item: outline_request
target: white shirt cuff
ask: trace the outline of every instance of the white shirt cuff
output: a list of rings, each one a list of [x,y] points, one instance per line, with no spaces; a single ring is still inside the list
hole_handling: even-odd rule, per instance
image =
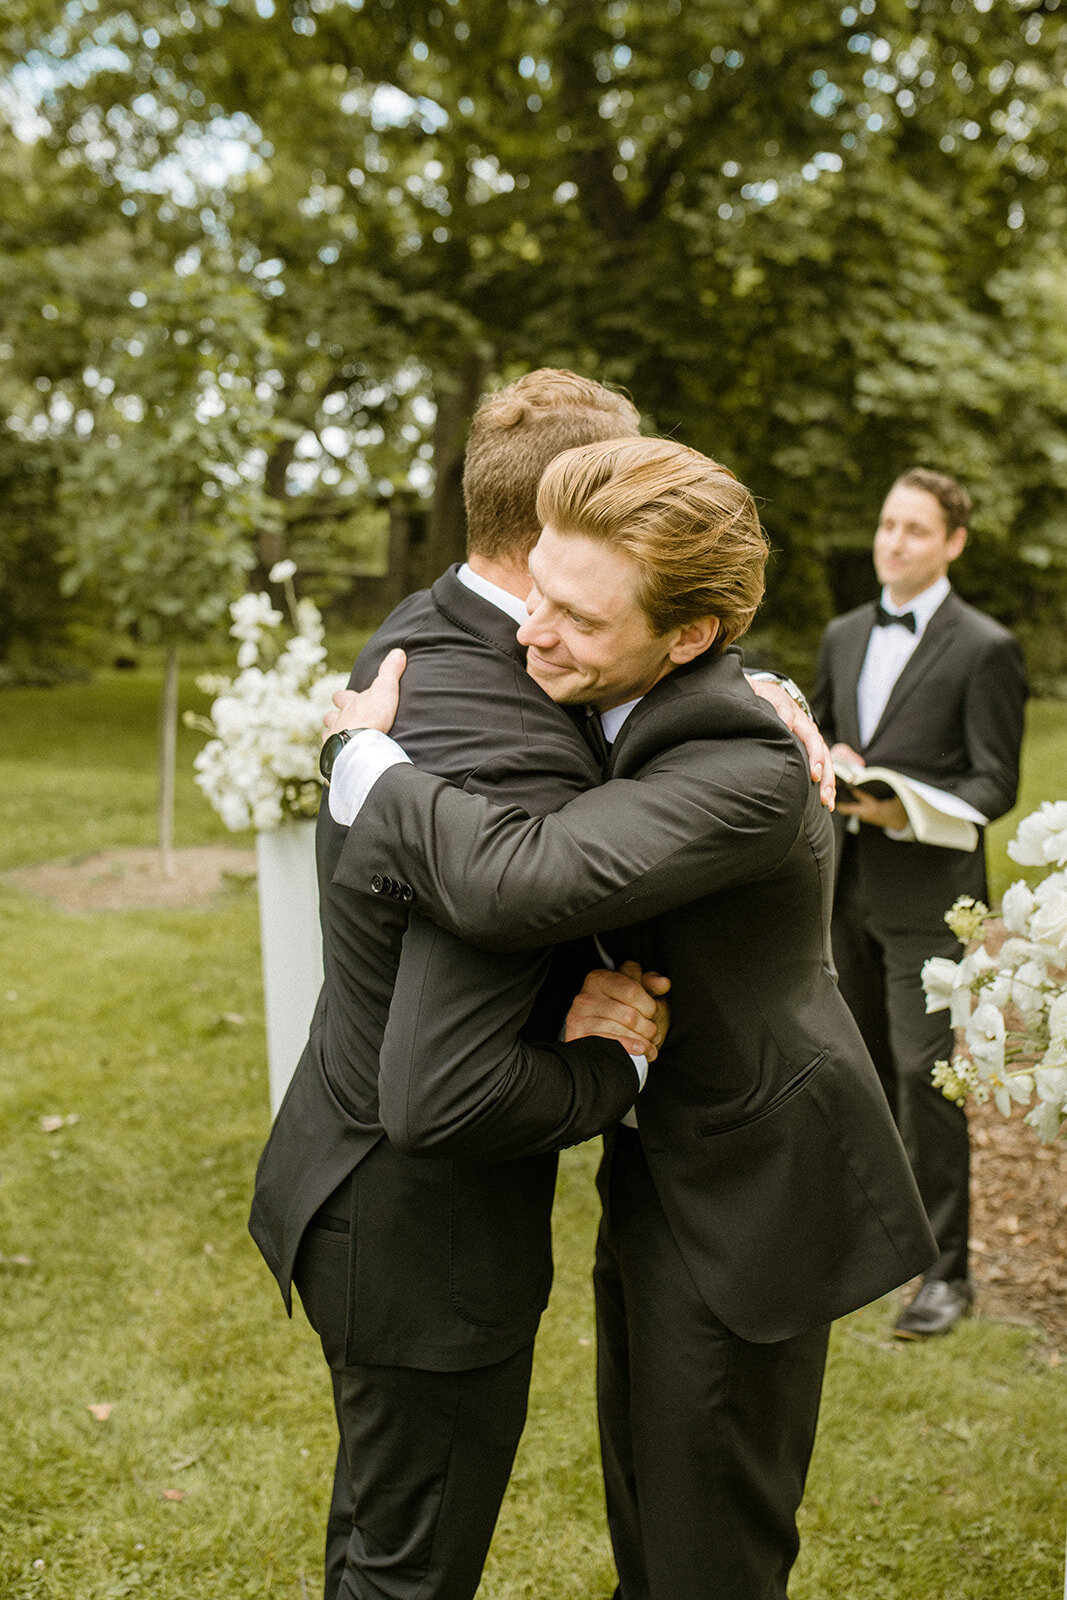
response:
[[[648,1073],[648,1062],[645,1054],[632,1054],[631,1059],[637,1071],[639,1080],[639,1092],[644,1088]]]
[[[388,736],[372,729],[362,729],[355,733],[339,753],[332,769],[328,793],[330,813],[336,823],[348,827],[354,821],[376,780],[392,766],[403,763],[411,764],[410,759],[396,742]]]

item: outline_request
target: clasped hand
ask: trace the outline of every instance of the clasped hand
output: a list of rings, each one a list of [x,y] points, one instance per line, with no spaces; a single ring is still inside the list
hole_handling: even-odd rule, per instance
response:
[[[564,1040],[568,1042],[583,1037],[598,1036],[618,1039],[631,1055],[644,1055],[649,1062],[655,1060],[667,1034],[670,1018],[668,1002],[663,998],[670,987],[670,979],[651,971],[643,972],[638,962],[626,961],[617,970],[595,969],[589,972],[567,1015],[564,1028]]]

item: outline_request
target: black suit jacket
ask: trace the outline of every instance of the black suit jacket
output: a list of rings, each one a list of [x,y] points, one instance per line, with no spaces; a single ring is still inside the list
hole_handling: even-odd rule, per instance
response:
[[[895,685],[879,723],[865,746],[860,741],[856,689],[875,618],[875,604],[870,602],[831,622],[823,635],[812,702],[814,715],[828,743],[845,742],[864,756],[866,764],[887,766],[960,796],[992,820],[1009,810],[1016,797],[1027,688],[1021,649],[1012,634],[951,591],[931,619]],[[853,841],[852,869],[861,875],[865,902],[877,906],[884,926],[902,931],[944,930],[943,914],[960,894],[987,897],[984,840],[973,853],[893,840],[880,828],[863,824]]]
[[[637,1073],[620,1045],[602,1039],[513,1051],[509,1087],[516,1111],[497,1153],[523,1156],[502,1165],[479,1160],[433,1160],[406,1153],[411,1143],[387,1138],[378,1101],[379,1055],[391,1010],[401,1020],[435,983],[417,927],[408,939],[409,907],[388,893],[368,902],[332,880],[347,837],[322,805],[317,838],[325,980],[306,1046],[259,1163],[250,1228],[289,1305],[293,1264],[304,1229],[319,1206],[354,1169],[349,1360],[448,1369],[499,1361],[533,1337],[551,1280],[550,1215],[557,1151],[619,1120],[637,1093]],[[362,653],[352,677],[354,688],[368,685],[387,651],[400,645],[409,653],[396,726],[413,760],[475,791],[498,794],[538,812],[561,804],[600,777],[596,761],[578,729],[527,676],[511,619],[458,582],[453,569],[432,587],[403,601]],[[549,967],[548,956],[471,952],[453,940],[433,945],[447,975],[439,1001],[476,1017],[480,1040],[521,1029],[532,1037],[555,1038],[565,1008],[539,995]],[[451,1103],[462,1101],[465,1069],[452,1048]]]
[[[862,1039],[833,979],[829,940],[833,850],[830,825],[798,744],[744,683],[736,658],[704,659],[661,680],[628,719],[613,749],[608,783],[542,819],[502,809],[404,766],[380,778],[350,835],[338,876],[365,894],[374,873],[394,874],[410,886],[415,904],[464,938],[514,946],[613,928],[616,957],[632,956],[672,977],[672,1027],[636,1108],[642,1142],[672,1232],[707,1305],[732,1329],[755,1342],[784,1339],[865,1303],[927,1267],[936,1251],[907,1160]]]

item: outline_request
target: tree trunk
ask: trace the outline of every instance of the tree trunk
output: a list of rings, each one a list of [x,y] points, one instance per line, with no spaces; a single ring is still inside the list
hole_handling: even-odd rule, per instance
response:
[[[168,877],[174,876],[173,838],[178,699],[178,649],[171,644],[167,649],[160,705],[159,734],[158,838],[163,874]]]
[[[471,353],[457,371],[439,385],[435,396],[437,411],[434,433],[435,484],[422,563],[421,582],[429,585],[452,561],[461,560],[465,551],[466,528],[462,492],[463,458],[469,422],[488,377],[488,362],[482,355]]]

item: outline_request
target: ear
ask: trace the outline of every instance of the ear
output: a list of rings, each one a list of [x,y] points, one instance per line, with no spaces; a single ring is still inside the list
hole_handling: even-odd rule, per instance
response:
[[[957,527],[948,537],[946,547],[947,555],[950,562],[954,560],[963,552],[967,539],[967,529],[963,527]]]
[[[683,664],[695,659],[709,649],[717,636],[719,629],[719,619],[715,617],[704,617],[678,630],[677,636],[669,651],[669,659],[676,665]]]

